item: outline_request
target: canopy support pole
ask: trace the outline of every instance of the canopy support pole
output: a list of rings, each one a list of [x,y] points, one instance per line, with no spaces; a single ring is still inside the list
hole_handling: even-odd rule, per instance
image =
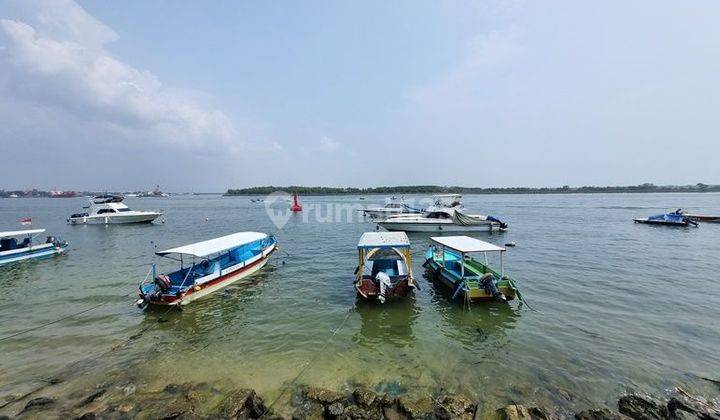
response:
[[[501,278],[504,277],[504,252],[500,252],[500,264]]]

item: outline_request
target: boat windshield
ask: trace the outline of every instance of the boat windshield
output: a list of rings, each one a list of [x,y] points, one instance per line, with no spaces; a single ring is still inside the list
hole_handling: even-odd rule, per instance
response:
[[[119,212],[127,212],[132,210],[129,208],[120,208],[116,210]]]
[[[391,248],[380,248],[367,259],[372,260],[399,260],[403,259],[401,255],[399,255],[397,251]]]

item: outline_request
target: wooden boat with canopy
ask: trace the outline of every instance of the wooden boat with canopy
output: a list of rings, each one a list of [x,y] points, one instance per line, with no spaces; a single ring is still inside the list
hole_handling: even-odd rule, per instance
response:
[[[461,299],[466,302],[493,301],[506,301],[514,299],[519,293],[514,281],[504,274],[504,258],[505,248],[486,242],[466,236],[448,236],[446,237],[431,237],[431,244],[426,254],[426,261],[423,265],[433,274],[433,278],[443,285],[451,289],[453,299]],[[490,267],[488,259],[489,252],[499,254],[500,267],[498,271]],[[470,255],[483,254],[483,262],[478,261]]]
[[[180,269],[166,274],[157,274],[156,263],[152,264],[150,271],[139,287],[140,291],[136,304],[143,309],[149,305],[183,305],[227,286],[256,272],[266,265],[270,255],[276,250],[276,238],[263,233],[255,232],[241,232],[221,237],[157,252],[154,254],[180,262]]]
[[[416,286],[412,273],[410,242],[405,232],[365,232],[361,237],[357,245],[358,253],[358,265],[355,271],[356,276],[355,285],[358,297],[368,300],[378,300],[383,304],[387,298],[407,296]]]

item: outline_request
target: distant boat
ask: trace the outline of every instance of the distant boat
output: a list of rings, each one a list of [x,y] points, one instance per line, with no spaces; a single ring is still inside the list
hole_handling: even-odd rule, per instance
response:
[[[720,216],[703,215],[699,214],[693,214],[680,210],[681,214],[682,214],[691,220],[696,222],[715,223],[720,223]]]
[[[68,244],[67,242],[61,241],[53,236],[48,236],[45,242],[40,244],[34,244],[33,240],[38,235],[46,231],[44,229],[27,230],[0,232],[0,265],[28,259],[46,257],[63,253]],[[25,237],[19,244],[18,242],[19,237]]]
[[[399,201],[393,198],[386,200],[388,201],[386,205],[382,207],[371,207],[358,210],[363,213],[364,216],[368,216],[372,218],[384,218],[393,215],[422,213],[422,210],[413,208],[405,204],[403,200]]]
[[[159,185],[156,185],[156,186],[153,190],[141,195],[138,196],[143,197],[147,197],[166,198],[170,195],[161,191]]]
[[[234,234],[166,250],[154,254],[180,262],[180,269],[166,274],[157,274],[154,262],[150,271],[139,287],[140,291],[136,305],[143,309],[150,305],[184,305],[229,285],[256,272],[266,265],[270,255],[276,250],[276,238],[260,232],[240,232]],[[184,262],[191,263],[183,268]],[[200,261],[195,263],[195,258]]]
[[[461,195],[457,194],[434,195],[435,204],[424,210],[422,214],[408,214],[393,215],[383,220],[376,222],[379,226],[391,231],[420,232],[458,232],[481,231],[497,231],[507,229],[507,224],[490,215],[483,215],[467,214],[461,200]]]
[[[368,300],[379,300],[382,304],[387,299],[393,297],[405,297],[416,287],[412,273],[410,242],[405,232],[364,232],[358,243],[358,265],[355,272],[356,276],[355,285],[358,297]]]
[[[102,195],[91,198],[88,212],[72,214],[67,220],[69,224],[118,224],[141,223],[150,223],[162,215],[162,212],[148,211],[140,211],[132,210],[122,202],[124,197],[120,195]]]
[[[682,210],[679,209],[674,212],[652,216],[645,218],[637,218],[633,219],[635,223],[658,225],[673,226],[688,227],[690,226],[697,227],[699,222],[693,220],[688,216],[684,214]]]
[[[53,198],[73,198],[77,196],[77,193],[74,191],[67,191],[53,190],[55,191],[50,191],[50,197]]]
[[[460,299],[469,303],[483,301],[499,301],[503,302],[514,299],[519,293],[513,280],[504,274],[504,257],[505,248],[486,242],[466,236],[448,236],[444,237],[431,237],[431,244],[426,253],[426,261],[423,265],[433,274],[434,279],[450,289],[452,294],[452,299]],[[488,265],[488,253],[500,253],[500,267],[497,272]],[[472,258],[472,254],[484,254],[484,263]]]

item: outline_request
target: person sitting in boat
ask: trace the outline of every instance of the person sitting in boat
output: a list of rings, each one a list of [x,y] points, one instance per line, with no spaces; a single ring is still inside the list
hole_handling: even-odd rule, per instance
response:
[[[380,292],[378,296],[378,300],[382,303],[386,302],[385,301],[385,296],[387,289],[389,289],[392,284],[391,279],[385,272],[380,271],[376,274],[375,279],[378,284]]]

